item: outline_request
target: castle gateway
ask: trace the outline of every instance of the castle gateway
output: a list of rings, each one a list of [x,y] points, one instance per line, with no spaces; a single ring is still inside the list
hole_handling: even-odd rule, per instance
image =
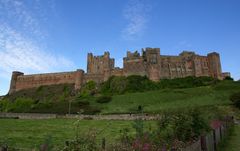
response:
[[[150,79],[154,81],[158,81],[160,79],[169,79],[185,77],[190,76],[207,76],[219,79],[223,79],[225,77],[231,75],[228,72],[222,73],[221,66],[220,57],[218,53],[214,52],[207,54],[207,56],[201,56],[194,53],[195,52],[184,51],[177,56],[160,55],[160,48],[147,48],[142,50],[142,54],[138,53],[137,51],[132,53],[128,51],[127,56],[123,58],[123,68],[115,67],[115,62],[113,58],[110,58],[110,53],[106,52],[101,56],[95,56],[94,57],[92,53],[88,53],[87,60],[87,73],[80,69],[70,72],[51,73],[43,74],[24,75],[24,73],[16,71],[13,72],[10,87],[9,94],[20,90],[25,89],[46,85],[65,84],[65,83],[74,84],[76,90],[80,89],[82,85],[88,81],[92,80],[98,83],[105,81],[111,76],[122,76],[137,75],[146,76]]]

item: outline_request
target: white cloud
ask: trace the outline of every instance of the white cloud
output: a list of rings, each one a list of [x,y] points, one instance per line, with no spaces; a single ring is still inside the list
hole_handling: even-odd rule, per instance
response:
[[[130,0],[127,4],[124,10],[123,9],[123,14],[124,18],[128,21],[128,23],[124,29],[122,31],[122,37],[127,40],[133,40],[139,37],[143,34],[144,29],[146,28],[146,24],[148,20],[148,13],[151,9],[151,7],[149,4],[142,0]]]
[[[27,1],[17,0],[0,0],[0,75],[1,91],[3,88],[3,92],[0,91],[1,95],[7,92],[9,84],[2,85],[3,81],[10,81],[11,76],[11,72],[15,70],[25,72],[26,74],[42,72],[53,72],[71,69],[74,69],[75,67],[73,62],[61,55],[51,53],[48,48],[44,45],[44,47],[39,44],[46,44],[47,45],[46,41],[49,35],[46,29],[49,18],[50,15],[56,13],[55,1],[53,0],[45,1],[47,2],[36,0]]]
[[[60,55],[55,55],[43,50],[42,50],[41,46],[40,46],[36,44],[31,40],[24,37],[20,34],[14,30],[7,26],[0,25],[0,34],[1,32],[0,41],[0,71],[6,74],[7,73],[11,74],[10,73],[14,70],[18,70],[30,73],[35,72],[49,72],[54,71],[61,68],[61,69],[68,68],[75,65],[71,62],[71,61],[64,57]]]
[[[16,0],[0,0],[0,24],[4,23],[9,25],[13,28],[16,29],[20,29],[21,34],[29,36],[30,35],[38,40],[40,40],[45,39],[48,35],[48,33],[44,28],[48,22],[48,16],[53,13],[54,15],[56,11],[55,6],[55,2],[56,1],[52,0],[47,1],[47,4],[43,6],[44,2],[41,2],[37,0],[28,1]]]

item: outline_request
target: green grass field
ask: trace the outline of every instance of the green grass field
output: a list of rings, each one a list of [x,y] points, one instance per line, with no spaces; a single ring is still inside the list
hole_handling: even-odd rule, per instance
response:
[[[73,124],[78,120],[68,119],[61,119],[39,120],[29,120],[7,119],[0,119],[0,144],[4,142],[8,143],[10,146],[14,146],[16,148],[21,148],[25,150],[33,148],[38,148],[40,144],[42,144],[48,136],[52,136],[52,143],[60,147],[63,146],[66,140],[73,139],[76,134],[76,124]],[[97,132],[101,132],[98,138],[100,143],[101,138],[106,138],[106,143],[110,143],[119,138],[120,134],[120,130],[122,130],[127,127],[134,136],[134,132],[135,133],[132,127],[132,121],[101,121],[87,120],[79,121],[79,131],[83,134],[87,132],[91,129],[95,129]],[[151,124],[154,128],[155,122],[146,122],[145,126],[148,128]]]
[[[234,83],[230,81],[224,81],[215,86],[209,86],[193,88],[181,89],[167,89],[137,93],[131,93],[120,95],[114,95],[112,101],[106,104],[101,104],[102,112],[104,114],[119,113],[123,113],[136,112],[140,104],[143,108],[144,112],[154,113],[158,113],[162,111],[179,109],[184,108],[204,106],[219,105],[226,105],[231,103],[229,97],[233,92],[240,91],[240,83]],[[94,105],[98,105],[95,103],[93,102]]]

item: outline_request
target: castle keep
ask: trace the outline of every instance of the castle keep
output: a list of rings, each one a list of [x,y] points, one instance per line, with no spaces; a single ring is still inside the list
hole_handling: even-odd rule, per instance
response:
[[[147,49],[142,49],[142,53],[137,52],[127,52],[127,56],[123,58],[123,68],[119,68],[114,65],[115,62],[113,58],[110,58],[110,53],[106,52],[101,56],[94,56],[92,53],[88,53],[87,60],[87,73],[80,69],[70,72],[52,73],[42,74],[24,75],[24,73],[16,71],[13,72],[10,87],[9,94],[19,90],[48,85],[63,84],[67,83],[74,84],[76,90],[80,89],[82,85],[88,81],[92,80],[98,83],[105,81],[111,76],[122,76],[137,75],[146,76],[150,79],[154,81],[158,81],[160,79],[168,79],[185,77],[190,76],[207,76],[219,79],[223,79],[225,77],[231,75],[228,72],[222,73],[221,66],[220,57],[218,53],[214,52],[207,54],[207,56],[201,56],[194,53],[195,52],[184,51],[177,56],[160,55],[160,48],[145,48]]]

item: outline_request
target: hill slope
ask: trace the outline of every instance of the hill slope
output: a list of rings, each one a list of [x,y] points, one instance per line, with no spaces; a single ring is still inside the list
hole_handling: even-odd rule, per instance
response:
[[[48,87],[47,86],[29,90],[21,91],[12,95],[5,97],[5,101],[1,101],[0,106],[0,111],[15,112],[26,112],[55,113],[64,114],[68,113],[70,102],[71,104],[71,113],[75,113],[80,112],[84,114],[94,114],[98,113],[103,114],[134,113],[141,109],[145,112],[150,113],[159,113],[163,111],[181,109],[192,107],[200,107],[218,105],[226,105],[230,104],[229,97],[234,92],[240,91],[240,82],[237,82],[225,80],[212,85],[189,88],[163,88],[156,90],[141,92],[130,93],[126,93],[119,95],[111,95],[112,99],[110,102],[100,103],[96,101],[99,97],[100,94],[91,95],[82,97],[81,95],[71,95],[72,88],[71,85],[52,86]],[[24,106],[24,109],[21,108],[21,105]],[[23,101],[28,100],[28,103]]]

